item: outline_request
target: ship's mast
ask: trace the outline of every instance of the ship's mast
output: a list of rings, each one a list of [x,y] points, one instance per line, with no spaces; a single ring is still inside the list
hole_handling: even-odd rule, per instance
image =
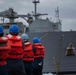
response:
[[[54,29],[55,28],[54,30],[60,30],[61,32],[62,29],[61,24],[62,26],[61,22],[62,22],[60,18],[59,17],[59,8],[58,5],[55,11],[55,17],[53,22],[55,25]]]
[[[55,11],[55,20],[56,22],[60,22],[59,15],[59,7],[57,5],[57,9]]]
[[[35,13],[35,19],[37,19],[37,3],[41,2],[38,0],[33,0],[34,5],[35,7],[35,11],[34,9]]]

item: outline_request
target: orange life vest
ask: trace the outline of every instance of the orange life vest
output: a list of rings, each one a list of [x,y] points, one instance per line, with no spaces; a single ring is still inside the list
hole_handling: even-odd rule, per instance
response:
[[[10,35],[5,36],[8,38],[9,45],[10,43],[11,48],[8,54],[8,58],[12,58],[16,59],[21,58],[23,57],[23,53],[22,44],[22,40],[20,36],[19,35],[17,36],[9,34]]]
[[[36,48],[36,52],[35,53],[34,58],[44,58],[44,56],[45,48],[41,45],[43,44],[37,43],[35,43],[34,46]]]
[[[31,42],[28,42],[24,44],[24,47],[23,58],[24,61],[33,61],[34,59],[34,54],[32,49],[32,45]]]
[[[7,64],[6,63],[6,59],[8,55],[8,51],[10,50],[10,47],[8,43],[8,39],[5,37],[0,37],[0,66],[3,65]]]

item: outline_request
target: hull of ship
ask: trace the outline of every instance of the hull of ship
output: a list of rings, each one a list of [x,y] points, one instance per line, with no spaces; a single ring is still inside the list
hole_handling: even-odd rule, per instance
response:
[[[44,60],[43,73],[51,73],[59,75],[75,75],[76,73],[76,56],[75,55],[73,56],[66,56],[66,49],[69,43],[72,43],[76,49],[76,31],[66,31],[64,32],[47,32],[33,33],[27,33],[29,37],[31,42],[33,41],[31,40],[35,37],[37,37],[41,39],[41,41],[45,48],[45,56]]]

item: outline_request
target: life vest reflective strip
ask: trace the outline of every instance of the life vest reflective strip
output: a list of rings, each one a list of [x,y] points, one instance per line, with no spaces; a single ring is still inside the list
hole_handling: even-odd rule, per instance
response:
[[[8,43],[8,39],[5,37],[0,37],[0,66],[3,65],[7,64],[6,63],[6,59],[8,56],[8,52],[10,49],[10,47]]]
[[[23,53],[22,44],[22,40],[20,36],[18,35],[19,36],[15,36],[10,34],[6,36],[8,39],[9,45],[10,43],[11,48],[8,54],[9,55],[8,58],[12,58],[16,59],[21,58],[23,57]]]
[[[36,44],[34,44],[35,49],[36,47],[36,51],[34,57],[35,58],[41,58],[39,57],[44,58],[44,56],[45,48],[41,45],[43,44],[38,43]]]
[[[34,54],[32,48],[32,44],[29,42],[28,42],[24,44],[24,47],[23,58],[24,61],[33,61],[34,59]]]

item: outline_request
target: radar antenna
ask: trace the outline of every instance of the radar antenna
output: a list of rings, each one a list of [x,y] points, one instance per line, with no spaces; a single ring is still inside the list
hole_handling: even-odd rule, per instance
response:
[[[34,9],[35,14],[33,15],[35,18],[36,20],[39,16],[44,15],[49,15],[47,13],[43,14],[39,13],[37,13],[37,3],[41,3],[40,2],[39,0],[33,0],[34,5],[35,7],[35,11]]]

